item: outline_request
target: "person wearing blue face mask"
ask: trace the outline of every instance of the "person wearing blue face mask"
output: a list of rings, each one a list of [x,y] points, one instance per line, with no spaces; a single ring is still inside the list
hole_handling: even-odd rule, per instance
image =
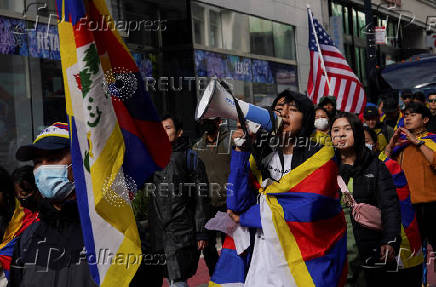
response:
[[[14,251],[11,266],[9,286],[45,286],[49,287],[66,286],[97,286],[92,279],[87,261],[84,256],[85,249],[76,198],[72,168],[69,133],[68,125],[64,123],[54,123],[40,133],[32,144],[20,147],[16,154],[16,158],[21,161],[33,161],[34,166],[33,171],[37,188],[42,197],[37,203],[37,208],[39,212],[39,220],[26,229],[17,242]]]

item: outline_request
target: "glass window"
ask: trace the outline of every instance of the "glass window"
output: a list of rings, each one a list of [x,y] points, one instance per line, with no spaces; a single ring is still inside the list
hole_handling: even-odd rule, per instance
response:
[[[247,81],[236,80],[230,79],[225,80],[231,85],[232,92],[235,97],[241,100],[252,103],[253,101],[251,93],[252,87],[251,88],[251,83]]]
[[[344,44],[345,54],[345,58],[346,56],[347,61],[351,67],[352,63],[352,56],[353,58],[352,51],[352,46],[348,44]]]
[[[348,35],[351,35],[349,23],[349,9],[348,7],[344,7],[343,19],[344,23],[344,33]]]
[[[333,5],[331,6],[332,12],[332,16],[338,16],[342,15],[342,5],[335,3],[330,3]]]
[[[359,11],[357,15],[358,15],[358,21],[359,37],[365,38],[366,36],[366,30],[365,25],[366,27],[366,21],[365,14],[363,12]]]
[[[194,43],[202,45],[205,45],[205,34],[204,23],[205,25],[204,16],[204,8],[199,5],[195,3],[192,3],[192,9],[193,27]]]
[[[217,11],[213,10],[209,10],[209,46],[212,47],[216,48],[220,48],[222,47],[221,28],[221,20],[220,13]]]
[[[0,55],[0,60],[2,64],[0,67],[0,159],[1,165],[11,171],[16,167],[17,163],[15,156],[16,151],[18,147],[32,142],[32,130],[31,101],[27,95],[26,76],[26,57],[7,55]]]
[[[387,44],[390,46],[396,47],[396,43],[397,43],[396,39],[397,33],[397,26],[398,24],[391,20],[388,21],[387,30]]]
[[[222,10],[221,14],[223,41],[223,48],[228,49],[240,51],[248,53],[250,51],[249,24],[249,16],[244,14],[239,13],[228,10]]]
[[[352,19],[353,31],[353,35],[355,36],[359,36],[359,31],[357,19],[357,13],[355,9],[352,9]]]
[[[11,10],[19,13],[23,13],[24,11],[24,0],[0,0],[0,8],[6,10]]]
[[[121,27],[117,26],[123,33],[128,38],[127,42],[145,46],[153,47],[157,47],[157,32],[160,27],[160,23],[157,19],[152,5],[148,3],[129,0],[124,0],[123,3],[124,13],[123,17],[128,20],[125,24],[121,25]],[[134,20],[138,21],[134,25],[130,25],[128,21],[134,21]]]
[[[361,76],[361,65],[360,56],[360,52],[358,47],[356,47],[354,48],[355,64],[354,70],[355,74],[359,77],[360,80]]]
[[[253,83],[253,88],[254,104],[264,107],[266,106],[270,106],[277,95],[277,85],[275,84],[257,83]]]
[[[43,120],[44,126],[48,126],[55,122],[66,122],[67,118],[65,108],[65,96],[63,83],[61,63],[59,61],[55,61],[43,59],[41,59],[40,68],[41,66],[41,73],[43,104]]]
[[[366,75],[366,50],[364,48],[360,48],[360,52],[361,68],[361,75],[360,79],[363,84],[366,84],[367,80]]]
[[[295,46],[295,36],[294,27],[292,26],[274,22],[273,25],[274,49],[274,53],[275,57],[287,59],[292,60],[296,59],[295,53],[296,55]]]
[[[51,21],[56,23],[56,19],[54,18],[57,13],[55,0],[42,0],[44,1],[38,0],[3,0],[3,3],[10,2],[9,6],[4,9],[12,10],[17,12],[24,13],[27,15],[38,15],[46,17],[53,15]],[[24,10],[27,9],[27,11]]]
[[[270,56],[274,56],[273,37],[273,28],[272,21],[262,19],[254,16],[249,16],[250,32],[250,51],[254,54]]]

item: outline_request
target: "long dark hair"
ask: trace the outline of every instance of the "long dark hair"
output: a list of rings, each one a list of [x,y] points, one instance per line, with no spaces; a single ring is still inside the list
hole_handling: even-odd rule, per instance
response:
[[[34,176],[33,171],[33,167],[29,165],[27,165],[21,167],[14,170],[11,177],[14,184],[18,184],[21,188],[24,188],[23,183],[24,182],[26,182],[32,186],[33,190],[37,192],[38,191],[36,185]]]
[[[14,187],[13,182],[8,172],[4,168],[0,166],[0,184],[1,188],[0,191],[3,195],[3,204],[4,208],[1,213],[2,219],[0,222],[0,235],[2,239],[5,231],[13,214],[15,208]]]
[[[341,118],[345,118],[350,124],[352,128],[353,132],[354,143],[353,148],[356,154],[356,163],[362,163],[365,155],[365,138],[363,125],[359,118],[355,114],[347,112],[338,112],[335,116],[331,122],[330,129],[330,136],[331,134],[332,127],[335,121]],[[336,150],[336,154],[338,154],[338,150]]]

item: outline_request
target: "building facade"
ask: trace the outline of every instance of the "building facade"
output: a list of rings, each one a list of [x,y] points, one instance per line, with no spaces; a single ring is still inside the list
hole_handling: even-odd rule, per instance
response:
[[[147,82],[147,88],[160,114],[171,113],[183,119],[185,134],[194,137],[198,135],[197,125],[194,120],[195,108],[201,92],[195,81],[204,77],[214,77],[227,78],[232,85],[235,96],[258,105],[269,105],[277,93],[287,88],[304,92],[309,66],[307,43],[308,34],[306,4],[296,0],[248,0],[244,1],[216,0],[201,1],[161,0],[106,0],[114,21],[146,21],[153,24],[144,29],[134,30],[119,30]],[[0,59],[3,64],[0,69],[0,164],[11,170],[16,167],[15,152],[20,145],[29,144],[44,127],[56,121],[66,121],[64,91],[59,50],[59,40],[56,24],[56,1],[18,0],[2,0],[0,4]],[[322,17],[322,0],[308,1],[317,19]],[[167,81],[164,89],[155,80]]]
[[[185,133],[193,138],[199,134],[194,118],[196,104],[201,92],[195,81],[204,77],[215,77],[226,78],[232,84],[234,96],[260,106],[269,105],[277,94],[285,89],[305,92],[309,68],[307,3],[311,6],[313,13],[327,28],[359,77],[366,85],[366,24],[363,0],[246,0],[242,1],[220,0],[106,0],[114,21],[141,21],[148,23],[144,29],[119,29],[146,81],[148,90],[160,114],[172,113],[183,120]],[[30,143],[41,129],[55,121],[66,121],[64,91],[59,52],[59,38],[57,33],[55,1],[21,0],[2,0],[0,4],[0,68],[0,164],[12,170],[16,164],[14,155],[18,146]],[[436,4],[434,0],[373,0],[372,9],[377,25],[386,27],[387,42],[376,47],[377,66],[381,67],[417,54],[431,52],[426,45],[427,31],[436,14]],[[391,8],[394,1],[399,8]]]
[[[428,35],[435,31],[436,9],[436,0],[372,0],[371,8],[375,25],[380,28],[385,28],[386,37],[383,44],[383,37],[378,38],[374,55],[368,55],[375,58],[376,67],[379,72],[387,65],[403,61],[415,55],[434,53],[428,43]],[[323,11],[324,19],[329,19],[328,26],[331,33],[334,37],[337,45],[343,52],[354,70],[366,87],[370,84],[378,84],[368,80],[367,66],[367,36],[372,33],[367,28],[365,13],[364,0],[328,0],[328,4]],[[377,95],[372,95],[372,100],[377,100]],[[376,92],[380,87],[375,87]]]

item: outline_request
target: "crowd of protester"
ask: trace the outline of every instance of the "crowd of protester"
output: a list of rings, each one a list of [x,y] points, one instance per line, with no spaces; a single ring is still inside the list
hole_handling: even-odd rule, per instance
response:
[[[246,267],[245,286],[271,282],[282,264],[272,249],[262,242],[263,227],[258,202],[264,200],[257,190],[276,182],[317,154],[323,146],[332,146],[338,175],[345,184],[336,192],[345,217],[347,240],[347,273],[345,286],[421,286],[423,282],[423,270],[428,267],[421,249],[412,251],[406,258],[402,252],[410,251],[413,244],[425,247],[427,242],[436,251],[436,229],[433,221],[436,216],[436,135],[436,93],[428,95],[403,90],[400,98],[392,92],[384,94],[377,105],[368,103],[361,115],[337,111],[335,97],[322,97],[317,107],[304,95],[289,91],[278,94],[270,109],[283,120],[278,132],[282,144],[278,147],[266,147],[259,153],[251,142],[256,140],[256,135],[248,135],[241,122],[232,132],[224,119],[205,119],[200,123],[203,133],[199,140],[193,144],[184,136],[182,122],[172,115],[163,116],[162,125],[172,145],[172,155],[167,167],[153,175],[132,201],[143,253],[152,255],[152,261],[140,266],[130,286],[160,286],[166,277],[171,286],[188,286],[187,281],[196,273],[201,251],[212,278],[219,258],[216,241],[224,242],[227,234],[205,229],[206,222],[218,212],[227,212],[231,219],[240,226],[254,229],[257,236],[253,243],[251,261]],[[84,243],[75,192],[69,139],[65,136],[66,124],[57,123],[37,137],[34,144],[20,147],[16,155],[18,161],[34,163],[19,168],[11,173],[0,167],[0,234],[3,240],[0,250],[1,286],[97,286],[91,278],[88,261],[83,258]],[[378,208],[381,215],[381,226],[377,228],[369,227],[356,220],[353,209],[356,204],[366,204]],[[259,157],[256,163],[264,179],[255,190],[249,183],[250,154]],[[298,137],[308,137],[312,142],[308,145],[297,145],[294,139]],[[233,140],[246,137],[246,144],[236,146]],[[409,215],[416,221],[416,229],[406,220]],[[165,197],[161,194],[169,185],[173,187]],[[399,173],[405,178],[399,184]]]

